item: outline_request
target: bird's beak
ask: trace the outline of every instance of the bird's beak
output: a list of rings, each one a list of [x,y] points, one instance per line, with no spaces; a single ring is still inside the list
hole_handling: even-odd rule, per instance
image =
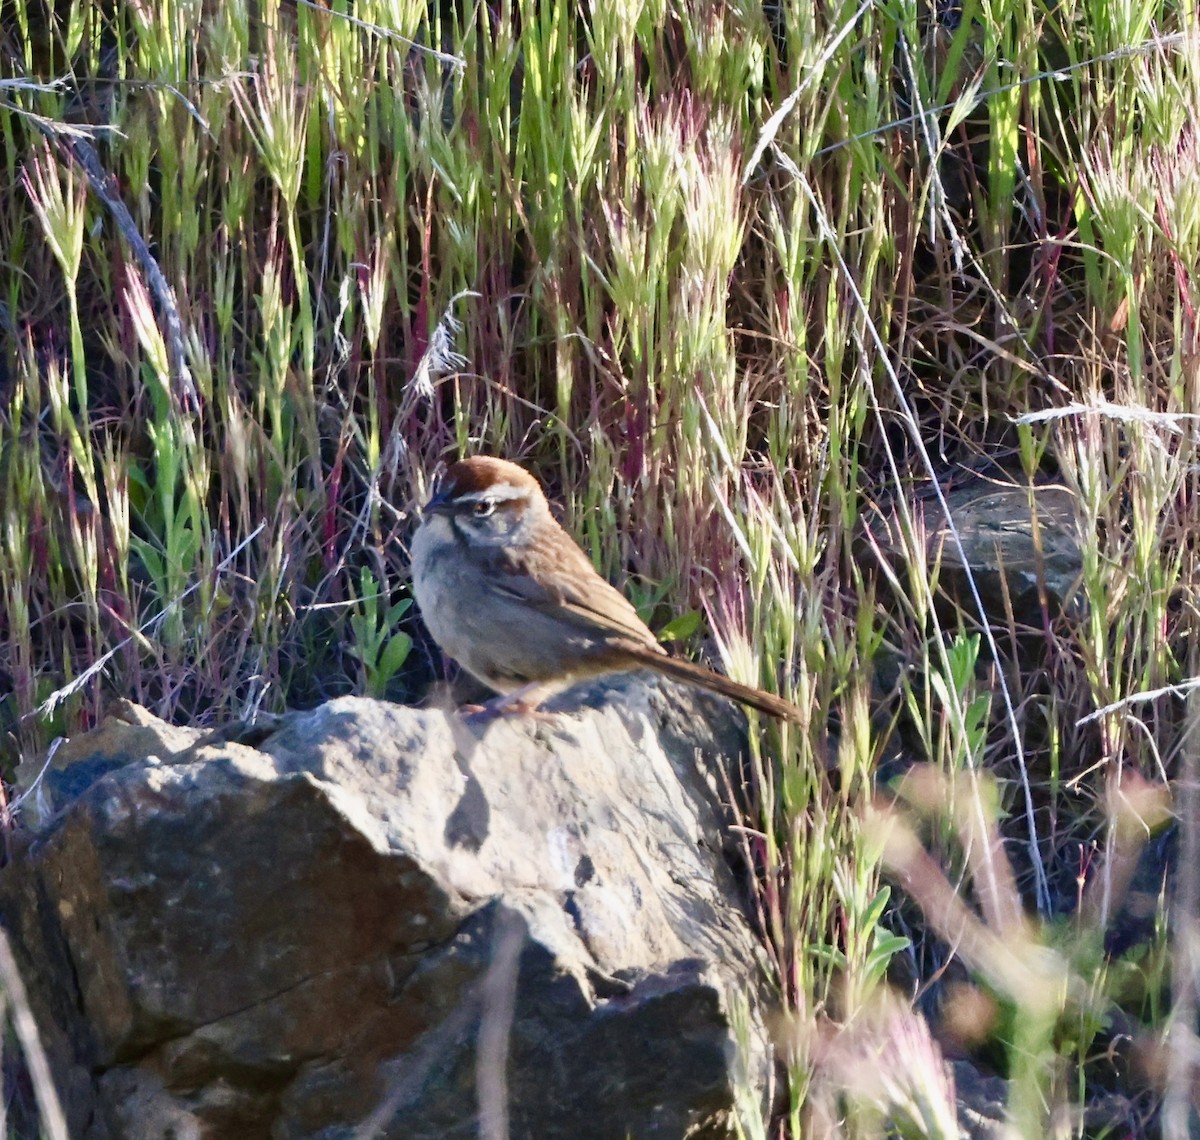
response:
[[[452,488],[447,486],[444,477],[444,470],[440,466],[434,476],[430,497],[422,509],[422,514],[449,514],[451,510],[451,493]]]
[[[451,510],[450,498],[445,491],[435,490],[435,492],[422,509],[422,514],[448,514]]]

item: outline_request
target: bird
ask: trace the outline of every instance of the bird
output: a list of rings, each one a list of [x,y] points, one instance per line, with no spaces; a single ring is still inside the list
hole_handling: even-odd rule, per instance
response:
[[[452,463],[437,479],[411,543],[412,590],[426,626],[437,645],[471,675],[502,696],[496,711],[535,711],[544,699],[578,681],[643,668],[715,693],[784,721],[803,722],[800,708],[782,698],[740,683],[691,661],[669,656],[629,601],[597,572],[589,558],[555,519],[539,481],[523,467],[495,456],[476,456]]]

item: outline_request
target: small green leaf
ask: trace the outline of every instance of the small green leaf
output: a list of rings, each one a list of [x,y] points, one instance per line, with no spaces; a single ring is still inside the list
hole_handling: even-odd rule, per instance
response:
[[[403,633],[399,633],[388,640],[380,659],[378,669],[385,683],[397,673],[404,663],[411,649],[412,643],[411,637]]]
[[[412,604],[412,598],[407,598],[399,601],[390,606],[387,612],[387,624],[389,627],[395,625],[400,619],[410,608]]]
[[[665,625],[659,633],[658,638],[660,642],[682,641],[691,637],[697,630],[701,624],[702,616],[699,611],[689,611],[673,619]]]

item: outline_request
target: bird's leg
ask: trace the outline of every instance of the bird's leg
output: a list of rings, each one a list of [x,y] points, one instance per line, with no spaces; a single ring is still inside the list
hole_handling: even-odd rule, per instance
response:
[[[550,722],[554,720],[553,714],[541,712],[538,706],[561,685],[543,681],[534,681],[526,684],[508,693],[495,698],[482,707],[476,706],[470,709],[470,713],[491,717],[516,716],[526,716]]]

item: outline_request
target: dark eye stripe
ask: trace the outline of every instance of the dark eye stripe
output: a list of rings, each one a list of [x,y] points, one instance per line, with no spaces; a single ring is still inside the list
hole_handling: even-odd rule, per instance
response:
[[[485,497],[479,496],[465,496],[456,505],[456,512],[463,514],[481,517],[485,517],[502,507],[514,508],[519,511],[524,510],[524,504],[522,500],[516,497],[505,499],[489,496]]]

